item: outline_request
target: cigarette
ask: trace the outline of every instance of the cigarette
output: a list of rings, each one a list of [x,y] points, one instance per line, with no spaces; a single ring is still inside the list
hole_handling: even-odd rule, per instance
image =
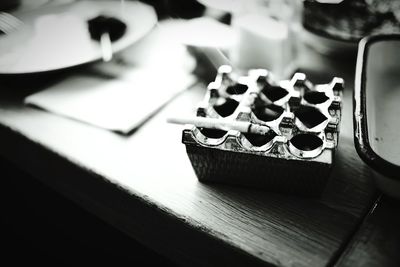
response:
[[[109,62],[112,58],[113,57],[112,44],[109,33],[107,32],[106,32],[101,35],[100,41],[102,56],[104,62]]]
[[[191,124],[197,127],[213,129],[217,129],[226,131],[231,130],[236,130],[243,133],[250,133],[262,135],[266,135],[272,128],[265,126],[256,124],[249,122],[238,121],[223,119],[212,118],[196,117],[187,117],[189,118],[180,117],[178,118],[168,118],[166,122],[177,124]]]

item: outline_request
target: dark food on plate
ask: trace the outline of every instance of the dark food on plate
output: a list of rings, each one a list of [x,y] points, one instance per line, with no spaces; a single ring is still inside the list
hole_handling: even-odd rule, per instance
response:
[[[396,0],[345,0],[339,4],[324,4],[313,1],[307,0],[304,3],[303,22],[303,26],[308,30],[314,33],[330,38],[347,41],[357,41],[366,35],[385,33],[400,33],[400,1]]]
[[[100,15],[88,21],[88,26],[90,34],[92,39],[99,41],[101,37],[102,34],[107,33],[109,34],[111,41],[115,41],[119,39],[125,34],[127,27],[125,23],[120,20],[116,18],[102,15]]]

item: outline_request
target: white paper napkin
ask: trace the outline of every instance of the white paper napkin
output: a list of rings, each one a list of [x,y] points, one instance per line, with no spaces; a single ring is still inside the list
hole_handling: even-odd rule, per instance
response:
[[[127,71],[117,79],[110,77],[105,77],[97,73],[75,74],[44,90],[29,96],[25,99],[25,103],[33,105],[49,111],[58,114],[94,125],[96,126],[126,134],[142,124],[147,119],[174,96],[194,83],[195,79],[193,76],[182,70],[165,71],[142,68]]]

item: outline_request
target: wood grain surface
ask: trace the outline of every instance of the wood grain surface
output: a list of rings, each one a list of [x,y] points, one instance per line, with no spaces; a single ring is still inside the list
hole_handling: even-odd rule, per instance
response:
[[[338,266],[342,267],[353,266],[351,267],[366,266],[373,267],[384,266],[391,267],[400,266],[400,227],[400,201],[384,196],[376,201],[368,215],[347,248],[337,265]]]
[[[181,265],[206,266],[298,266],[320,266],[333,265],[341,254],[376,198],[369,169],[360,160],[353,146],[351,108],[351,90],[345,90],[344,114],[336,162],[328,185],[321,198],[303,198],[223,185],[205,184],[198,182],[181,142],[182,127],[165,123],[167,117],[191,112],[204,93],[204,87],[199,85],[185,91],[158,114],[130,136],[124,136],[22,105],[23,96],[35,90],[32,83],[28,86],[5,86],[3,82],[0,94],[0,154],[83,207],[149,247],[162,253]]]

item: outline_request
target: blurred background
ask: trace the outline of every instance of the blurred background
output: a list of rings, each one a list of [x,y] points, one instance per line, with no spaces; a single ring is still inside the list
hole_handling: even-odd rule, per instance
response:
[[[315,82],[328,82],[334,76],[343,77],[348,84],[353,84],[358,41],[366,35],[400,32],[400,2],[371,0],[304,1],[296,0],[145,0],[141,1],[37,0],[1,0],[0,5],[0,83],[8,89],[2,93],[20,99],[25,104],[127,136],[132,134],[175,96],[196,83],[207,83],[214,79],[217,68],[224,64],[232,65],[235,70],[243,73],[252,68],[266,68],[272,71],[277,80],[288,78],[296,71],[303,71]],[[146,263],[153,265],[173,266],[169,261],[142,246],[62,197],[5,161],[0,159],[2,184],[1,189],[1,230],[3,249],[1,253],[3,262],[10,261],[11,265],[30,264],[65,266],[108,264],[115,265]],[[143,106],[143,98],[152,100]]]

